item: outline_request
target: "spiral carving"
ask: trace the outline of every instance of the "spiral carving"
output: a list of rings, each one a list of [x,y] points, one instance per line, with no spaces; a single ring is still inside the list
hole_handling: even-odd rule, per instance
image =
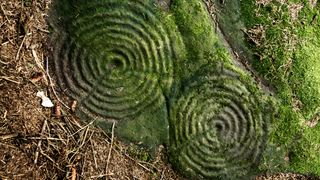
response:
[[[217,178],[226,179],[240,177],[249,173],[259,161],[261,155],[265,147],[267,136],[267,115],[262,114],[263,107],[246,81],[240,77],[236,70],[231,67],[219,65],[216,67],[202,68],[198,74],[183,84],[181,96],[173,103],[170,114],[171,118],[171,149],[173,161],[185,172],[192,174],[197,174],[203,178]]]
[[[268,131],[267,124],[261,103],[248,80],[243,77],[233,66],[214,62],[195,73],[185,73],[183,67],[188,67],[192,60],[184,58],[186,54],[179,32],[163,20],[167,17],[155,8],[152,1],[136,0],[94,0],[90,1],[82,0],[61,0],[61,5],[57,7],[59,26],[55,32],[53,57],[54,69],[58,84],[67,95],[78,101],[78,110],[93,119],[98,119],[108,123],[110,122],[133,119],[138,121],[125,121],[118,126],[123,125],[123,132],[128,128],[128,132],[123,133],[123,137],[137,136],[134,140],[139,141],[148,140],[154,137],[167,141],[167,120],[169,111],[170,133],[170,156],[174,165],[180,167],[184,173],[197,174],[201,177],[208,178],[215,178],[242,177],[250,172],[250,168],[257,164],[265,147]],[[155,125],[148,120],[154,120],[160,125],[164,119],[162,129],[153,129]],[[144,134],[136,131],[141,129],[149,131]],[[181,88],[171,88],[180,83]],[[71,2],[66,9],[64,3]],[[194,63],[203,64],[202,59]],[[158,134],[152,131],[163,131]],[[180,82],[180,78],[188,80]],[[158,139],[151,141],[158,143]],[[158,108],[159,111],[150,111]],[[142,115],[145,110],[149,112]]]
[[[179,37],[174,30],[170,30],[165,24],[161,23],[160,16],[152,5],[140,0],[131,1],[127,0],[95,0],[93,1],[79,1],[74,9],[75,13],[69,13],[75,16],[69,16],[62,26],[62,30],[58,30],[56,35],[57,39],[54,49],[54,68],[60,87],[67,90],[68,95],[79,102],[78,109],[93,118],[98,117],[104,119],[122,119],[131,117],[140,113],[147,107],[157,108],[164,100],[162,92],[170,87],[172,80],[174,61],[177,57],[176,49],[178,46],[177,42]]]

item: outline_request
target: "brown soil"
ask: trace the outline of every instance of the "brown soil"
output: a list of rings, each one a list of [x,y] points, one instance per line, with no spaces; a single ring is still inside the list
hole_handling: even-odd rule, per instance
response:
[[[34,0],[5,0],[0,2],[0,179],[124,179],[183,179],[173,171],[165,156],[166,149],[162,147],[159,148],[155,159],[145,162],[141,161],[137,154],[131,151],[131,145],[125,145],[110,134],[106,134],[97,128],[83,123],[73,115],[72,111],[63,105],[71,106],[72,102],[60,101],[60,95],[55,90],[55,85],[48,72],[47,64],[50,59],[50,49],[48,41],[49,32],[46,20],[51,1],[49,0],[38,1]],[[273,179],[308,179],[304,176],[289,174],[280,174],[276,175],[267,175],[255,178],[258,180]],[[41,106],[41,100],[35,94],[43,90],[54,103],[56,108],[45,108]]]

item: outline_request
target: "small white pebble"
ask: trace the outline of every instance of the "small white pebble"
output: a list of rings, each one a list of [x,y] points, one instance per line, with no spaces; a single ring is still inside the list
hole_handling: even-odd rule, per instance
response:
[[[50,99],[46,96],[45,95],[43,91],[38,91],[40,92],[37,92],[36,96],[42,99],[42,101],[41,105],[44,107],[50,108],[54,106],[54,105]]]

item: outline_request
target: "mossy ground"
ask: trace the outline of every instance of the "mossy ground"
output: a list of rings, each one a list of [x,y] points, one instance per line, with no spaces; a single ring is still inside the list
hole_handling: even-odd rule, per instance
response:
[[[281,165],[274,165],[276,171],[290,171],[309,174],[310,173],[320,175],[320,134],[318,121],[319,115],[320,99],[320,46],[319,42],[320,34],[319,2],[315,1],[253,1],[244,1],[240,4],[241,20],[245,25],[246,37],[246,45],[254,56],[249,60],[253,68],[257,71],[259,75],[274,87],[279,109],[278,116],[273,124],[273,130],[271,131],[270,142],[278,148],[275,152],[283,152],[279,157],[286,161]],[[310,125],[311,120],[314,124]]]

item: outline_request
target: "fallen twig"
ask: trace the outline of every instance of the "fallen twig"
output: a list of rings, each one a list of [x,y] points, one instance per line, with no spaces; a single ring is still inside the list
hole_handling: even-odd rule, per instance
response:
[[[8,77],[4,76],[1,76],[0,78],[6,80],[10,82],[12,82],[16,84],[22,84],[20,82],[13,80]]]
[[[129,154],[124,154],[125,156],[136,163],[141,167],[146,170],[152,173],[153,171],[150,169],[146,167],[139,162],[138,162],[133,158],[128,155]]]
[[[89,125],[86,130],[83,139],[82,137],[82,141],[78,149],[78,152],[80,148],[81,149],[86,142],[88,133],[90,128]],[[92,132],[88,139],[88,142],[90,140],[93,134],[93,132]]]
[[[75,167],[71,167],[72,171],[72,173],[71,180],[76,180],[76,176],[77,178],[76,173],[76,168]]]
[[[37,66],[42,72],[44,74],[46,74],[46,72],[42,64],[39,59],[37,54],[35,50],[35,45],[32,45],[31,48],[32,55],[35,62]],[[46,76],[43,76],[46,84],[48,84],[48,80]]]
[[[0,140],[5,140],[14,138],[18,136],[20,134],[16,133],[13,133],[15,134],[2,135],[0,136]]]
[[[108,173],[110,174],[104,174],[92,176],[90,177],[91,179],[98,178],[106,177],[107,179],[107,176],[111,176],[115,174],[112,173]]]
[[[9,148],[15,149],[19,149],[19,148],[10,144],[5,143],[1,143],[0,141],[0,146],[5,146]]]
[[[26,38],[28,34],[26,34],[22,40],[22,41],[17,52],[15,60],[18,60],[20,55],[20,52],[24,43]]]
[[[66,144],[63,139],[59,138],[45,137],[29,137],[26,139],[35,140],[49,140],[56,141],[60,141],[64,144],[66,145]]]
[[[83,127],[82,127],[74,133],[70,135],[67,136],[70,136],[68,137],[73,136],[84,129],[93,124],[95,120],[92,121]]]
[[[112,128],[112,130],[111,141],[109,150],[107,160],[105,171],[105,174],[108,174],[108,169],[111,156],[112,149],[113,147],[114,133],[114,129],[115,123],[113,123]],[[107,176],[106,179],[107,180]]]
[[[39,151],[41,150],[42,139],[40,139],[38,143],[37,148],[35,155],[34,164],[37,164],[38,159],[39,155]],[[47,121],[45,118],[45,120],[42,127],[41,134],[42,136],[45,131],[47,125]]]
[[[145,164],[149,166],[149,167],[153,167],[151,168],[158,170],[156,171],[160,171],[155,167],[156,166],[148,162],[140,161],[137,163],[144,164]]]
[[[0,60],[0,63],[6,65],[7,65],[11,62],[5,62]]]
[[[8,111],[6,110],[5,110],[3,115],[3,119],[6,119]]]
[[[164,177],[164,173],[166,169],[163,169],[161,175],[160,180],[163,180],[165,176]]]
[[[92,152],[95,165],[95,168],[98,169],[97,160],[95,154],[96,156],[96,153],[94,149],[94,145],[91,139],[90,140],[90,141]]]
[[[49,34],[50,32],[47,30],[37,27],[38,26],[33,26],[34,28],[42,32]]]
[[[7,21],[6,19],[4,22],[0,24],[0,29]]]
[[[10,22],[10,21],[6,13],[5,12],[5,11],[1,3],[1,6],[0,6],[5,18],[6,18],[6,21]]]
[[[54,88],[53,82],[50,75],[49,74],[48,61],[48,57],[46,60],[46,71],[45,71],[49,81],[49,85],[51,88],[54,94],[54,95],[58,101],[59,102],[69,110],[70,108],[70,107],[66,105],[66,104],[61,101],[56,92]]]

